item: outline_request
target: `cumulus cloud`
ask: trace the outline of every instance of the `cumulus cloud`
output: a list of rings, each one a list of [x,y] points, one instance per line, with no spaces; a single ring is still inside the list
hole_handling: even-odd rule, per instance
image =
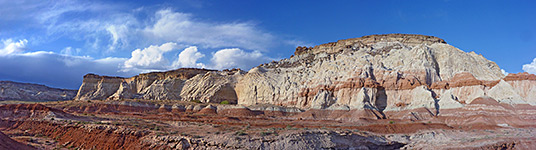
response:
[[[178,54],[179,55],[171,58],[175,58],[171,64],[166,57],[166,53],[174,52],[178,47],[176,43],[167,43],[160,46],[152,46],[142,49],[144,50],[138,49],[132,52],[132,57],[125,61],[123,68],[126,71],[144,72],[155,71],[161,71],[180,68],[192,68],[190,67],[199,68],[222,69],[236,68],[249,69],[262,63],[274,60],[266,56],[262,53],[258,51],[252,51],[250,52],[242,50],[238,48],[222,49],[213,53],[210,62],[203,63],[200,59],[206,56],[206,55],[198,51],[198,47],[194,46],[187,47]]]
[[[203,58],[205,55],[199,52],[198,51],[196,46],[192,46],[185,49],[178,55],[178,59],[173,63],[173,67],[175,68],[184,67],[182,68],[189,67],[202,68],[206,68],[205,64],[201,63],[197,63],[198,59]]]
[[[12,54],[16,53],[23,52],[26,47],[27,42],[29,42],[26,39],[20,40],[18,42],[11,39],[5,39],[7,40],[2,40],[2,44],[3,43],[1,50],[0,48],[0,56],[3,56]]]
[[[522,69],[526,72],[533,74],[536,74],[536,58],[529,64],[527,64],[523,65]]]
[[[160,46],[152,45],[142,50],[141,49],[137,49],[132,52],[132,57],[126,61],[125,60],[124,66],[126,70],[134,69],[157,70],[164,70],[169,69],[169,61],[164,57],[164,53],[169,52],[173,50],[176,50],[178,46],[176,43],[169,42],[161,45]]]
[[[501,69],[501,73],[505,75],[506,76],[510,73],[507,72],[503,69]]]
[[[273,60],[273,59],[265,56],[260,52],[259,51],[247,52],[237,48],[233,48],[229,49],[223,49],[213,53],[213,56],[211,60],[212,66],[212,68],[219,69],[232,68],[236,68],[249,69],[262,63],[267,62]]]

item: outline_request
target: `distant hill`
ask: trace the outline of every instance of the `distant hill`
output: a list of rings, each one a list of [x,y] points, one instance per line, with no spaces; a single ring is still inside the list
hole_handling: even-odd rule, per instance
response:
[[[70,100],[74,98],[77,94],[77,90],[61,89],[48,87],[48,86],[36,84],[26,83],[22,83],[10,81],[0,81],[0,100],[14,100],[29,101],[52,100]]]

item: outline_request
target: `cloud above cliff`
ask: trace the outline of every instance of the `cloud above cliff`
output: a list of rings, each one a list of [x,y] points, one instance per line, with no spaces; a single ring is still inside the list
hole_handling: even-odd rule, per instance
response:
[[[178,56],[178,57],[172,65],[175,68],[186,68],[190,67],[199,68],[206,68],[206,65],[202,63],[199,63],[198,60],[206,56],[198,51],[196,46],[190,46],[182,51]]]
[[[534,58],[534,59],[530,64],[526,64],[522,66],[522,69],[526,72],[533,74],[536,74],[536,58]]]
[[[214,56],[211,58],[212,68],[218,69],[231,68],[236,68],[249,69],[262,63],[268,62],[273,60],[273,59],[266,56],[260,52],[258,51],[247,52],[243,50],[236,48],[233,48],[229,49],[223,49],[216,52],[212,54]]]
[[[124,68],[128,70],[134,68],[138,69],[151,70],[165,70],[170,68],[168,66],[169,62],[166,58],[165,59],[163,54],[177,49],[177,47],[178,47],[176,43],[173,43],[169,42],[171,43],[166,43],[159,46],[152,45],[146,48],[142,49],[138,49],[134,50],[131,54],[131,58],[128,59],[124,64]]]
[[[173,56],[172,54],[179,51],[177,43],[166,43],[159,46],[152,46],[142,49],[138,49],[132,52],[131,58],[124,62],[123,71],[147,72],[154,71],[162,71],[181,68],[196,68],[219,69],[239,68],[247,70],[262,63],[272,61],[273,59],[266,56],[261,51],[247,51],[237,48],[222,49],[212,53],[211,56],[210,61],[206,62],[201,62],[200,59],[205,57],[206,55],[198,51],[198,46],[190,46],[181,51],[178,55]],[[173,59],[172,63],[169,62]]]

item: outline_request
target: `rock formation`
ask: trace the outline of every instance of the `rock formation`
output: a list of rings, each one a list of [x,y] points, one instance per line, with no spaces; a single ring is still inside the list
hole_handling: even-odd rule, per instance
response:
[[[536,76],[529,74],[511,74],[505,77],[495,63],[474,52],[467,53],[448,44],[442,39],[431,36],[404,34],[385,34],[342,40],[313,47],[298,47],[292,57],[258,66],[245,73],[240,70],[226,70],[222,71],[199,69],[180,69],[167,72],[143,74],[130,78],[110,77],[87,74],[76,98],[80,100],[96,99],[166,99],[188,101],[197,100],[201,102],[218,103],[225,100],[246,106],[267,104],[307,109],[354,110],[371,110],[375,112],[399,111],[424,108],[437,115],[440,109],[460,108],[480,97],[489,97],[501,103],[512,104],[536,104]]]
[[[9,81],[0,81],[0,100],[20,100],[24,101],[55,100],[72,100],[76,96],[77,92],[76,90],[61,89],[48,87],[43,85],[26,83],[21,83]]]
[[[110,99],[114,100],[121,99],[144,99],[167,100],[199,101],[206,103],[218,103],[225,101],[236,104],[237,98],[234,88],[237,81],[245,72],[239,69],[219,71],[213,70],[186,68],[179,69],[165,72],[155,72],[143,74],[129,78],[101,76],[93,74],[88,74],[84,76],[83,82],[75,99],[80,100],[97,100]]]

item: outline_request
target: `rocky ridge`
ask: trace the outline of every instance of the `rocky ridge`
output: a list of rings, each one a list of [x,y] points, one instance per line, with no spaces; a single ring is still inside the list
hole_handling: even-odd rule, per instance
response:
[[[107,99],[111,100],[124,99],[144,99],[167,100],[198,101],[206,103],[219,103],[222,101],[227,101],[236,105],[237,99],[234,87],[238,80],[245,72],[239,69],[227,70],[222,71],[190,68],[182,68],[180,69],[164,72],[157,72],[142,74],[129,78],[117,77],[101,76],[93,74],[88,74],[84,76],[83,82],[75,99],[80,100],[100,100]]]
[[[43,85],[26,83],[21,83],[9,81],[0,81],[0,100],[19,100],[23,101],[56,100],[72,100],[76,96],[77,92],[76,90],[61,89],[48,87]]]
[[[144,74],[130,78],[108,77],[89,74],[84,77],[84,81],[75,100],[100,99],[164,99],[188,101],[197,100],[201,102],[218,103],[225,100],[230,102],[248,106],[267,104],[303,109],[356,110],[369,110],[381,113],[388,111],[399,111],[425,108],[437,115],[441,109],[449,109],[460,108],[480,97],[489,97],[499,102],[513,105],[522,104],[536,105],[535,96],[536,85],[530,74],[511,74],[505,77],[495,63],[474,52],[467,53],[448,44],[442,39],[431,36],[404,34],[384,34],[367,36],[324,44],[310,48],[298,46],[294,56],[255,67],[246,73],[240,70],[226,70],[222,71],[198,69],[180,69],[168,72]],[[180,77],[176,74],[188,74]]]

